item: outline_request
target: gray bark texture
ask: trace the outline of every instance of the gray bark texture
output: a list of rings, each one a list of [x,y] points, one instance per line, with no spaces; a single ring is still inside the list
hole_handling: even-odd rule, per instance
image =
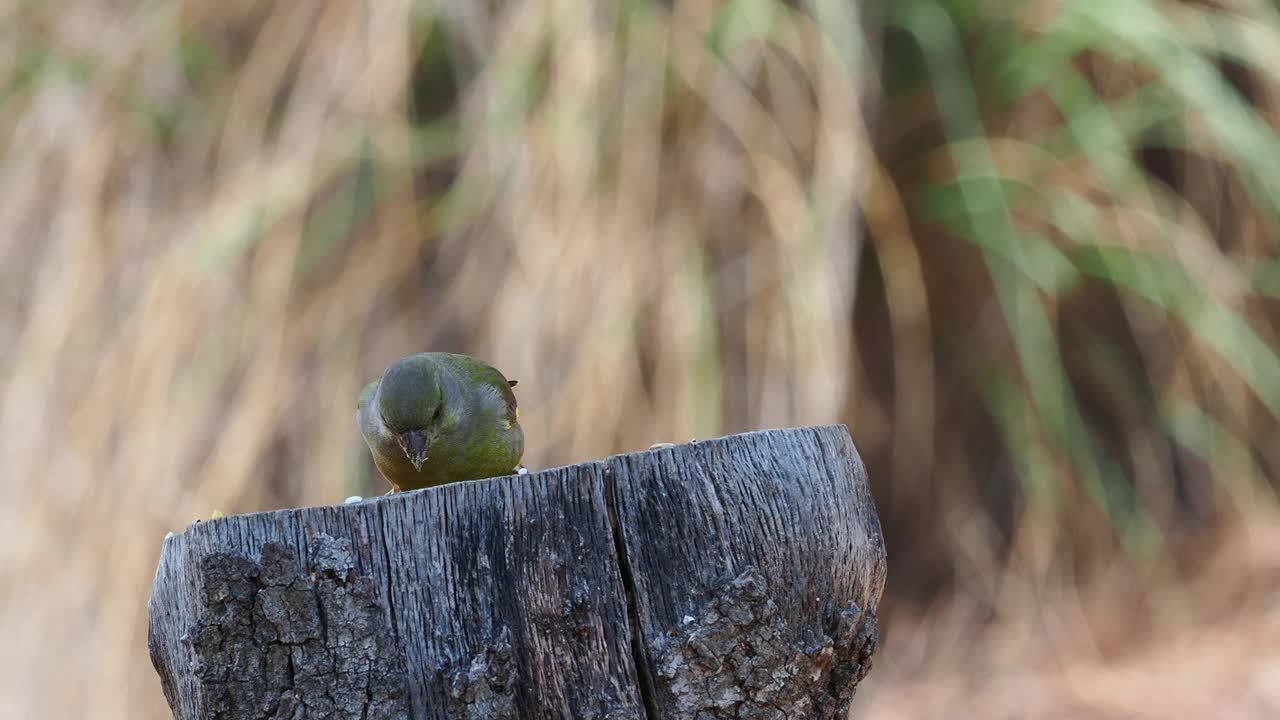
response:
[[[150,652],[174,716],[180,720],[429,718],[438,720],[523,719],[674,720],[844,718],[855,687],[869,669],[876,642],[876,609],[886,575],[885,549],[863,466],[844,425],[762,431],[635,453],[523,475],[449,485],[342,505],[241,515],[200,522],[165,540],[150,599]]]

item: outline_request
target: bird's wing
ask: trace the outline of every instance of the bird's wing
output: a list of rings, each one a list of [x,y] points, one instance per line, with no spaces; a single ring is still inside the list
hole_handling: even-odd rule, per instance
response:
[[[511,388],[513,384],[497,369],[485,362],[470,356],[457,354],[441,354],[446,360],[446,366],[460,378],[465,378],[466,384],[475,384],[486,389],[484,394],[491,394],[501,399],[505,406],[505,420],[513,425],[518,418],[517,400]]]
[[[506,419],[513,424],[518,418],[518,404],[512,388],[516,382],[509,381],[495,368],[484,363],[482,382],[494,388],[504,401],[506,408]]]
[[[517,400],[512,389],[514,383],[506,382],[499,372],[494,370],[498,377],[495,385],[501,394],[506,405],[507,420],[513,424],[519,417]]]
[[[377,394],[382,379],[376,379],[365,386],[361,393],[359,398],[356,416],[357,423],[366,439],[370,441],[382,435],[385,431],[382,424],[380,415],[375,406]]]

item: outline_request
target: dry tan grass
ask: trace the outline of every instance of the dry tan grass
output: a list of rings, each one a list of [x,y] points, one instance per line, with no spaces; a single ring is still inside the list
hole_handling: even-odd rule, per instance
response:
[[[472,352],[517,378],[532,468],[755,427],[847,421],[869,462],[892,545],[901,634],[889,639],[870,713],[883,717],[881,699],[935,674],[900,657],[964,658],[975,645],[1018,648],[1012,637],[968,632],[994,617],[1015,629],[1065,592],[1067,614],[1092,617],[1087,644],[1097,642],[1115,599],[1073,604],[1077,583],[1105,586],[1109,572],[1132,578],[1140,618],[1188,577],[1176,536],[1190,514],[1215,530],[1273,523],[1277,409],[1274,326],[1262,261],[1275,254],[1275,225],[1243,179],[1248,168],[1200,111],[1185,108],[1188,151],[1162,181],[1132,183],[1088,153],[1045,150],[1062,134],[1062,114],[1041,91],[1000,109],[982,86],[974,90],[989,121],[986,141],[947,138],[944,108],[928,87],[889,99],[873,133],[862,126],[874,72],[842,3],[822,3],[818,21],[772,2],[638,4],[506,2],[324,2],[0,3],[0,207],[0,461],[10,498],[0,506],[0,717],[166,717],[145,649],[145,601],[162,536],[208,514],[325,503],[378,488],[352,420],[357,389],[395,357],[428,348]],[[1065,273],[1055,287],[1056,259],[1006,287],[980,247],[922,211],[921,191],[965,173],[964,159],[987,155],[1000,173],[1051,193],[1011,210],[1018,229],[1041,231],[1063,255],[1109,247],[1142,250],[1184,270],[1226,313],[1201,315],[1117,289],[1120,279]],[[1053,434],[1059,385],[1077,393],[1080,420],[1108,442],[1143,511],[1129,524],[1102,506],[1095,458]],[[1225,21],[1254,47],[1257,117],[1275,118],[1274,67],[1280,29],[1269,10],[1244,2]],[[1119,114],[1154,74],[1102,50],[1074,62]],[[1203,10],[1173,7],[1168,17],[1193,45],[1214,48],[1216,26]],[[1059,3],[1029,3],[1012,21],[1032,41]],[[1092,687],[1100,660],[1074,644],[1067,674]],[[928,717],[954,700],[943,678],[911,714]],[[1001,291],[1040,313],[1043,326],[1002,306]],[[947,611],[919,620],[915,609],[942,590]],[[1071,350],[1043,366],[1027,360],[1028,347]],[[1204,609],[1173,616],[1163,629],[1202,625]],[[1078,200],[1077,234],[1055,211]],[[912,646],[908,627],[938,626]]]
[[[224,513],[332,501],[374,488],[352,417],[358,387],[399,355],[426,349],[462,350],[485,357],[519,380],[532,467],[571,462],[652,443],[760,426],[839,420],[846,382],[857,191],[856,97],[812,24],[798,22],[778,39],[784,55],[744,36],[730,63],[710,56],[698,37],[710,19],[697,4],[638,12],[627,29],[577,3],[512,3],[492,17],[459,3],[451,11],[475,63],[456,123],[466,130],[441,150],[411,124],[410,75],[434,9],[405,2],[113,4],[91,1],[9,7],[7,73],[32,64],[31,78],[0,106],[0,125],[11,139],[0,167],[0,314],[0,454],[11,489],[3,507],[0,716],[50,718],[163,716],[163,703],[145,652],[145,600],[162,535],[220,508]],[[731,75],[758,75],[783,95],[773,101],[754,98]],[[523,99],[532,69],[549,46],[542,99]],[[786,80],[799,72],[824,88],[820,105]],[[735,344],[724,367],[717,339],[721,326]],[[420,188],[448,180],[448,202]],[[664,87],[667,61],[679,91]]]

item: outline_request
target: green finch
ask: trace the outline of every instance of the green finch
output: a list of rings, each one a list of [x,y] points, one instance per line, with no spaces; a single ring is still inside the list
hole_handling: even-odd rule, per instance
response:
[[[356,419],[377,467],[396,492],[466,480],[493,477],[516,472],[524,447],[524,434],[519,425],[517,403],[511,388],[516,384],[489,365],[465,355],[445,353],[423,353],[402,358],[388,367],[381,378],[368,383],[360,395]]]

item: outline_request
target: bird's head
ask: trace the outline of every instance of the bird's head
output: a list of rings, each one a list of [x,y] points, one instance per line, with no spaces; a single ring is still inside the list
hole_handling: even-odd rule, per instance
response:
[[[420,469],[428,458],[431,447],[439,433],[439,423],[444,411],[439,371],[434,362],[422,356],[412,356],[402,359],[388,367],[383,376],[379,396],[379,409],[384,425],[393,432],[401,448],[416,471]]]

